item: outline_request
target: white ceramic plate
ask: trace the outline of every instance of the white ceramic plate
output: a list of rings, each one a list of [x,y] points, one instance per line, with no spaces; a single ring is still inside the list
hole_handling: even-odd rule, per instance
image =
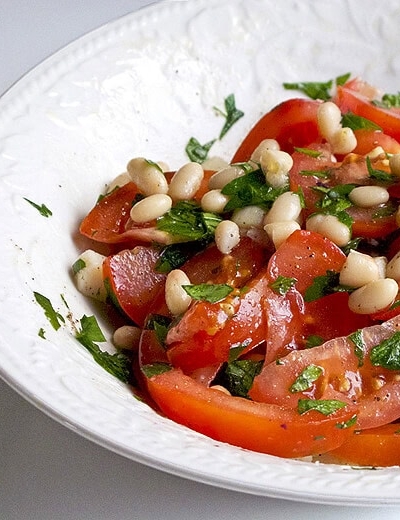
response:
[[[237,104],[246,114],[214,148],[215,153],[227,158],[261,113],[293,93],[282,91],[282,81],[326,80],[349,71],[383,87],[388,92],[397,92],[396,75],[400,64],[398,23],[400,16],[397,0],[364,0],[362,4],[350,1],[201,0],[164,2],[112,23],[69,45],[28,74],[0,100],[0,219],[2,259],[0,266],[0,372],[3,378],[36,406],[80,434],[120,454],[168,472],[211,484],[254,494],[309,501],[342,504],[399,504],[400,469],[392,468],[374,471],[288,460],[252,453],[213,441],[158,416],[147,405],[132,398],[131,391],[97,365],[72,335],[71,320],[96,312],[104,331],[112,332],[92,303],[78,294],[68,272],[80,249],[76,227],[108,180],[123,170],[129,158],[139,155],[165,161],[175,168],[185,162],[184,146],[192,134],[204,143],[217,135],[222,123],[212,109],[234,92]],[[55,331],[33,297],[34,290],[46,296],[67,322]],[[24,198],[50,208],[52,216],[45,219]]]

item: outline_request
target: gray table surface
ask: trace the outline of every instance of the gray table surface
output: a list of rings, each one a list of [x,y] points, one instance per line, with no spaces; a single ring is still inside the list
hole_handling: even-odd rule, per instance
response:
[[[0,380],[0,520],[122,520],[129,519],[148,520],[157,519],[170,520],[183,519],[254,520],[270,518],[279,519],[369,520],[380,518],[387,520],[399,518],[400,509],[379,507],[370,509],[355,507],[351,508],[306,504],[252,496],[215,488],[169,475],[123,458],[86,440],[52,420],[28,403]],[[152,2],[146,0],[0,0],[0,95],[25,73],[64,45],[93,29]]]

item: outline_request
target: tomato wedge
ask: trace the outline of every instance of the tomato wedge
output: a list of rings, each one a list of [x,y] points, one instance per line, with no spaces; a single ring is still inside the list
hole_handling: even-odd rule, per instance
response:
[[[347,438],[343,444],[329,453],[329,460],[340,463],[362,466],[382,467],[395,466],[400,465],[400,423],[393,423],[366,430],[356,430]]]
[[[147,382],[149,393],[162,412],[169,418],[177,422],[214,439],[247,449],[283,457],[300,457],[327,452],[341,445],[351,434],[352,429],[340,427],[353,417],[354,410],[351,406],[347,406],[326,417],[315,410],[300,416],[297,410],[281,406],[254,402],[243,398],[229,396],[219,391],[207,388],[175,368],[162,374],[150,377]]]
[[[304,147],[320,139],[316,116],[320,101],[309,100],[300,98],[296,98],[285,101],[274,108],[262,117],[250,131],[241,144],[232,158],[231,163],[244,162],[249,160],[253,152],[262,140],[269,138],[276,139],[279,143],[282,150],[292,153],[295,147]]]

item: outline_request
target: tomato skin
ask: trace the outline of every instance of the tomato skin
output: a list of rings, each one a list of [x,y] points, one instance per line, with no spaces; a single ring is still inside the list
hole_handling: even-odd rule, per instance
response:
[[[367,154],[380,145],[385,151],[387,153],[395,154],[400,153],[400,144],[397,140],[381,131],[375,130],[370,130],[360,129],[354,131],[357,141],[357,145],[352,153],[363,155]]]
[[[353,206],[346,210],[349,215],[353,218],[352,231],[352,236],[372,239],[374,238],[379,239],[383,238],[398,229],[395,214],[384,217],[376,218],[374,216],[377,210],[384,208],[361,208]]]
[[[347,438],[343,444],[329,453],[329,460],[334,462],[362,466],[383,467],[396,466],[400,465],[400,424],[394,423],[366,430],[356,430]]]
[[[231,160],[231,163],[244,162],[249,160],[253,152],[260,142],[267,138],[276,139],[279,143],[282,150],[292,153],[295,147],[304,147],[320,139],[316,117],[319,101],[296,98],[285,101],[274,108],[262,117],[255,125],[244,139]]]
[[[155,266],[159,256],[159,252],[154,248],[142,246],[137,246],[134,250],[127,249],[106,258],[103,264],[103,278],[108,281],[109,286],[119,306],[130,319],[139,326],[143,327],[148,313],[164,287],[166,275],[155,271]]]
[[[337,425],[348,421],[353,415],[352,407],[346,407],[327,417],[315,411],[300,416],[296,410],[280,406],[254,402],[243,398],[229,396],[219,391],[208,388],[185,375],[177,368],[162,374],[149,378],[147,384],[151,397],[166,416],[176,422],[214,439],[247,449],[283,457],[299,457],[327,452],[342,444],[351,434],[351,428],[341,428]]]

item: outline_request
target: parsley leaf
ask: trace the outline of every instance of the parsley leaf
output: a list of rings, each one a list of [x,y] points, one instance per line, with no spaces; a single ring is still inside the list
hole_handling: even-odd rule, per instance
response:
[[[273,290],[275,293],[283,296],[284,295],[296,284],[297,280],[296,278],[285,277],[285,276],[280,275],[276,278],[277,279],[269,284],[269,285]]]
[[[150,378],[154,376],[162,374],[171,370],[172,366],[166,363],[154,363],[152,364],[148,364],[141,367],[141,370],[147,378]]]
[[[357,415],[353,415],[349,420],[344,422],[338,423],[336,425],[337,428],[342,429],[347,429],[355,425],[357,421]]]
[[[131,361],[126,355],[120,352],[113,354],[103,351],[101,351],[96,342],[104,342],[106,340],[94,316],[87,316],[85,315],[81,318],[80,323],[81,329],[77,331],[75,336],[79,343],[89,351],[95,361],[107,371],[116,377],[122,382],[127,383],[131,381]]]
[[[222,189],[222,193],[230,198],[224,209],[228,211],[252,205],[257,205],[269,210],[276,198],[281,194],[289,190],[289,186],[275,188],[266,183],[265,176],[261,170],[256,170],[239,177],[226,184]]]
[[[213,237],[215,229],[222,219],[216,214],[208,212],[203,212],[202,208],[194,202],[188,201],[180,201],[166,213],[157,220],[156,227],[160,230],[165,231],[179,238],[183,241],[191,241],[209,239]]]
[[[25,201],[26,201],[32,206],[39,211],[39,213],[43,216],[47,218],[50,216],[52,216],[52,211],[43,204],[40,205],[32,201],[27,198],[23,197]]]
[[[400,331],[396,331],[393,335],[372,348],[370,354],[370,360],[373,366],[381,366],[390,370],[400,370]]]
[[[372,101],[372,104],[381,108],[389,109],[394,108],[400,108],[400,92],[396,93],[398,94],[391,94],[387,93],[382,96],[381,100],[376,100]]]
[[[319,366],[311,364],[304,369],[299,375],[290,387],[289,390],[292,393],[302,392],[311,388],[313,383],[323,374],[323,369]]]
[[[332,414],[338,410],[346,406],[345,402],[333,399],[329,400],[299,399],[298,404],[298,411],[300,415],[302,415],[312,410],[317,411],[327,416]]]
[[[309,335],[306,339],[306,343],[305,348],[314,348],[314,347],[322,345],[325,341],[325,340],[322,336],[316,335]]]
[[[172,270],[178,268],[197,253],[205,248],[208,243],[208,240],[200,240],[198,241],[172,244],[164,247],[161,252],[155,266],[155,271],[161,273],[168,273]]]
[[[304,295],[304,299],[306,302],[310,302],[332,293],[337,292],[349,292],[355,289],[353,289],[339,284],[339,273],[331,270],[327,270],[326,275],[318,276],[314,278],[312,283],[306,290]]]
[[[204,284],[192,285],[182,285],[182,287],[189,296],[196,300],[206,301],[210,303],[217,303],[225,298],[233,291],[233,287],[227,284],[212,284],[202,283]]]
[[[81,258],[80,258],[74,262],[72,266],[72,270],[74,275],[78,273],[81,270],[86,267],[86,265],[85,261]]]
[[[393,175],[383,170],[375,169],[373,167],[371,161],[369,157],[367,157],[366,160],[367,168],[369,176],[374,179],[385,182],[393,182]]]
[[[242,117],[244,116],[244,112],[236,108],[235,99],[234,95],[231,94],[224,99],[225,113],[216,107],[214,108],[217,112],[225,117],[225,123],[219,135],[219,139],[222,139],[233,125]]]
[[[322,154],[322,152],[320,151],[308,148],[294,147],[294,150],[298,152],[313,158],[317,158],[321,156]]]
[[[353,342],[354,346],[354,352],[359,361],[358,364],[359,367],[362,367],[364,363],[364,344],[362,331],[363,330],[359,329],[347,337]]]
[[[171,318],[158,314],[152,314],[147,321],[146,328],[150,330],[154,330],[157,339],[160,344],[164,347],[166,337],[171,323]]]
[[[209,152],[216,140],[215,139],[206,143],[202,145],[195,137],[191,137],[188,142],[185,148],[186,153],[189,158],[192,162],[203,163],[207,158]]]
[[[351,112],[348,112],[342,116],[341,122],[343,127],[347,127],[353,130],[358,130],[362,129],[371,130],[381,130],[381,127],[372,121],[361,116],[355,114]]]
[[[46,297],[35,291],[33,292],[34,296],[37,303],[41,306],[44,311],[45,315],[54,329],[58,330],[65,321],[62,315],[57,312],[53,307],[51,301]]]
[[[232,395],[241,397],[248,398],[248,393],[253,383],[255,376],[259,374],[263,365],[263,361],[243,360],[236,360],[226,364],[215,382],[227,388]]]
[[[283,87],[288,90],[297,90],[303,92],[307,96],[312,99],[319,99],[325,101],[331,99],[331,92],[334,84],[338,85],[342,85],[350,78],[350,73],[346,73],[335,78],[335,80],[331,80],[324,82],[309,82],[287,83],[283,83]]]

